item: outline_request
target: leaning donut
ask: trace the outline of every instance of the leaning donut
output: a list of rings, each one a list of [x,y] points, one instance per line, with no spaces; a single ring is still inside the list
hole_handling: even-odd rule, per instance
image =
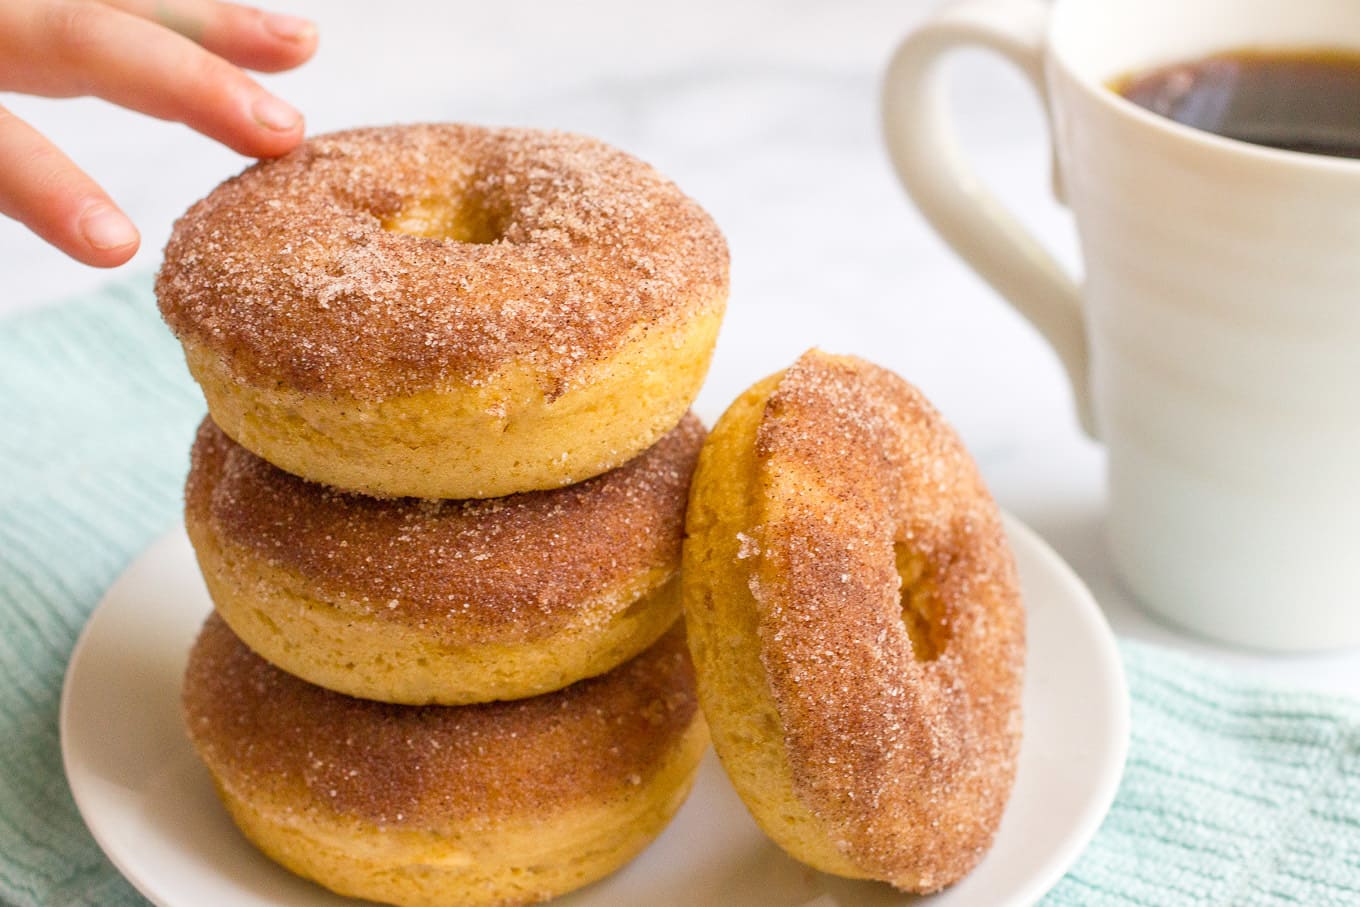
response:
[[[697,418],[689,414],[654,446],[623,466],[574,486],[486,501],[387,500],[339,492],[281,471],[230,440],[210,419],[203,422],[194,445],[186,491],[185,523],[217,611],[253,650],[295,676],[350,695],[390,702],[458,704],[534,696],[609,670],[652,644],[680,615],[678,572],[689,482],[705,432]]]
[[[536,902],[588,884],[623,865],[660,832],[687,796],[708,738],[693,690],[694,679],[681,624],[636,658],[605,675],[532,699],[462,707],[402,706],[355,699],[310,685],[259,659],[214,614],[204,626],[190,656],[183,695],[187,730],[232,817],[247,837],[279,863],[342,894],[410,907],[516,905]]]
[[[362,129],[314,138],[284,157],[255,165],[196,204],[176,224],[155,286],[162,314],[182,343],[190,370],[203,388],[213,420],[237,442],[287,471],[338,488],[384,496],[479,498],[568,485],[618,466],[648,447],[680,421],[703,380],[726,302],[729,262],[722,234],[703,210],[651,167],[598,141],[565,133],[446,124]]]
[[[751,387],[721,418],[701,453],[688,513],[683,569],[684,601],[702,701],[723,766],[761,827],[791,855],[821,870],[849,877],[884,880],[906,891],[930,892],[961,878],[987,852],[1014,778],[1019,741],[1024,618],[1015,571],[997,509],[961,443],[919,392],[898,376],[863,361],[811,351],[784,372]]]

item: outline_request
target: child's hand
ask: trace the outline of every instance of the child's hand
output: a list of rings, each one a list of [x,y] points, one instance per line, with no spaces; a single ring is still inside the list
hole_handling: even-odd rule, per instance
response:
[[[248,78],[237,66],[268,72],[287,70],[309,59],[317,45],[316,27],[305,21],[211,0],[0,0],[0,90],[56,97],[93,95],[160,118],[180,121],[246,155],[265,157],[283,154],[299,143],[303,134],[302,115]],[[0,106],[0,212],[22,222],[41,237],[84,263],[109,268],[123,263],[134,254],[139,243],[138,231],[98,185],[34,129]]]

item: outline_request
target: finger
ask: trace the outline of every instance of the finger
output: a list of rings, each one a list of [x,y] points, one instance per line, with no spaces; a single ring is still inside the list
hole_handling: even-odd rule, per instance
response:
[[[294,68],[309,59],[317,48],[318,34],[315,25],[306,19],[213,0],[102,0],[108,5],[148,20],[154,21],[192,40],[211,52],[239,66],[262,72],[278,72]]]
[[[140,240],[137,230],[101,188],[49,141],[23,121],[0,106],[0,212],[25,224],[40,237],[83,263],[107,268],[125,263],[137,251]]]
[[[176,120],[249,156],[270,157],[286,153],[301,141],[304,127],[300,113],[270,94],[239,69],[182,36],[142,18],[97,3],[61,2],[48,5],[32,25],[29,48],[31,58],[45,61],[43,78],[31,80],[25,91],[51,95],[91,94],[162,119]]]

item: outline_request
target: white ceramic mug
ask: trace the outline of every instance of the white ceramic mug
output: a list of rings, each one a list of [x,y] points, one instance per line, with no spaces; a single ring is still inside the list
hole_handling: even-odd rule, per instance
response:
[[[889,152],[906,189],[945,240],[1044,334],[1067,367],[1085,428],[1108,446],[1109,540],[1117,571],[1146,607],[1198,633],[1253,647],[1300,650],[1360,645],[1360,161],[1279,151],[1226,139],[1157,117],[1120,97],[1106,85],[1118,76],[1244,47],[1360,48],[1360,1],[1334,0],[970,0],[946,7],[902,43],[886,74],[882,109]],[[959,46],[997,51],[1027,74],[1044,100],[1057,158],[1055,187],[1075,215],[1086,274],[1079,286],[981,187],[955,149],[940,84],[939,60]]]

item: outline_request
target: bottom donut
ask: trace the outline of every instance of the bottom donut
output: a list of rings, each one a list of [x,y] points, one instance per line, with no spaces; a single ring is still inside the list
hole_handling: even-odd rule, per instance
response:
[[[395,705],[352,698],[302,682],[252,653],[215,614],[206,622],[190,655],[182,698],[189,735],[238,827],[264,853],[290,870],[341,894],[397,905],[520,905],[550,899],[608,875],[636,855],[662,830],[687,796],[708,741],[681,622],[638,657],[608,673],[532,699],[456,707]]]

